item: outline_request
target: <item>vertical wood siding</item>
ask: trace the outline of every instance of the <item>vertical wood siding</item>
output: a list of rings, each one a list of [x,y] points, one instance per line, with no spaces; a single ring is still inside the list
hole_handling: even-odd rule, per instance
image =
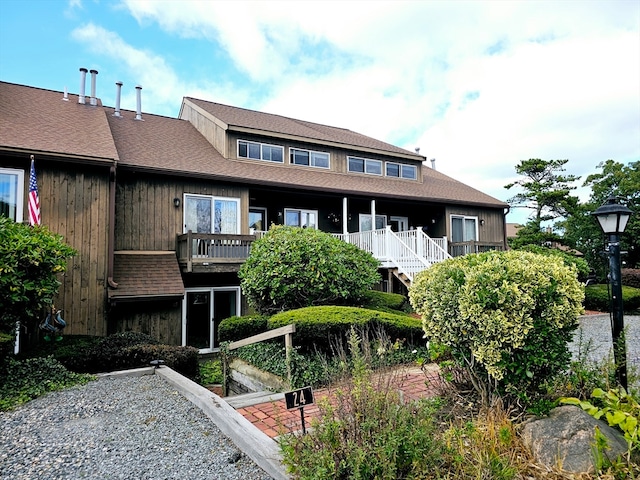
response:
[[[447,207],[446,216],[446,222],[447,236],[451,239],[451,215],[461,215],[473,217],[477,217],[478,221],[478,241],[483,242],[504,242],[504,216],[502,210],[476,208],[460,206],[454,207]],[[484,220],[484,225],[479,224],[481,220]]]
[[[56,307],[64,310],[63,317],[67,323],[65,334],[105,335],[107,327],[106,296],[108,225],[108,195],[109,189],[108,168],[104,167],[91,169],[78,165],[71,165],[49,162],[40,162],[37,166],[37,172],[42,221],[50,230],[63,236],[65,242],[78,252],[68,263],[67,270],[60,278],[62,284],[54,301]]]
[[[240,198],[240,211],[241,233],[248,234],[248,189],[186,178],[165,177],[136,173],[124,173],[120,172],[118,176],[116,200],[116,250],[133,250],[162,251],[175,250],[177,235],[183,233],[183,194],[187,193]],[[173,198],[180,198],[180,208],[175,208]]]
[[[160,302],[144,302],[119,305],[113,308],[110,315],[111,327],[109,333],[132,331],[148,334],[162,343],[172,345],[180,345],[182,338],[182,327],[181,302],[162,301]]]

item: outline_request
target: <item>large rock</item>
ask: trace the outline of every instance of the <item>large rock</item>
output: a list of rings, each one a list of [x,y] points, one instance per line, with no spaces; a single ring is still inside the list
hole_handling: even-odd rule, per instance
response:
[[[531,450],[537,462],[551,468],[558,467],[569,472],[590,472],[594,467],[593,446],[595,442],[595,427],[598,427],[607,440],[609,447],[605,454],[610,460],[627,453],[627,444],[622,434],[602,421],[595,419],[577,406],[562,406],[551,411],[549,417],[530,421],[524,425],[522,437],[524,442]]]

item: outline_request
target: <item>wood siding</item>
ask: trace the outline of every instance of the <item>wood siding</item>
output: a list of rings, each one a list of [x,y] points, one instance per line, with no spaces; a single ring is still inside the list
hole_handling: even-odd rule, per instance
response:
[[[42,223],[55,233],[62,235],[65,242],[76,250],[77,254],[67,262],[67,271],[59,277],[61,284],[58,294],[53,300],[56,307],[63,310],[62,316],[66,322],[65,334],[105,335],[107,330],[107,268],[109,171],[108,167],[95,167],[36,158],[36,170]],[[28,222],[27,197],[29,185],[29,160],[2,158],[2,165],[11,168],[22,168],[25,172],[25,185],[24,220]]]
[[[176,249],[176,236],[183,233],[183,197],[184,193],[240,198],[240,218],[242,234],[248,234],[248,190],[244,188],[185,178],[153,176],[121,171],[118,175],[116,197],[116,250],[168,251]],[[175,208],[173,198],[180,198],[180,206]]]
[[[189,121],[223,157],[227,157],[228,153],[226,149],[226,130],[219,125],[213,122],[206,113],[196,106],[185,100],[181,111],[180,118]]]
[[[147,334],[164,344],[175,345],[180,345],[182,340],[182,325],[181,302],[170,301],[125,303],[112,308],[109,334],[119,332],[132,331]]]
[[[446,226],[447,236],[451,241],[451,216],[460,215],[471,217],[477,217],[478,221],[478,242],[499,242],[504,243],[505,239],[505,223],[503,211],[498,209],[490,209],[476,208],[461,206],[449,206],[446,210]],[[481,224],[484,219],[484,225]]]

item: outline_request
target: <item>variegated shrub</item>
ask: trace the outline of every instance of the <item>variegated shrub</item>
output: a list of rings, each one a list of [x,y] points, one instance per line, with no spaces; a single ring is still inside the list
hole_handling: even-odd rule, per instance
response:
[[[568,344],[577,325],[577,318],[582,312],[584,289],[577,279],[575,270],[563,264],[562,259],[521,251],[495,251],[458,257],[436,265],[418,275],[409,292],[411,303],[415,310],[422,315],[425,334],[429,340],[450,347],[454,355],[470,373],[475,386],[484,394],[496,389],[501,392],[527,392],[538,387],[540,383],[568,366],[570,359]]]

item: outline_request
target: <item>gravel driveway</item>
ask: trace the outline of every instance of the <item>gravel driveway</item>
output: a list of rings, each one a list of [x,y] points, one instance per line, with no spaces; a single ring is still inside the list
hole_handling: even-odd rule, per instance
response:
[[[70,479],[181,479],[263,480],[271,478],[223,435],[214,423],[159,376],[149,375],[141,377],[109,378],[59,392],[54,392],[23,405],[13,412],[0,412],[0,479]]]

